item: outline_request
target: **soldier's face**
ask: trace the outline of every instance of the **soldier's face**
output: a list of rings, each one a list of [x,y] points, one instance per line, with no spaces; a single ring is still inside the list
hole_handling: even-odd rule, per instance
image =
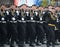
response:
[[[50,6],[48,8],[50,9],[54,7]]]
[[[36,10],[37,7],[36,6],[32,6],[32,9],[35,10]]]

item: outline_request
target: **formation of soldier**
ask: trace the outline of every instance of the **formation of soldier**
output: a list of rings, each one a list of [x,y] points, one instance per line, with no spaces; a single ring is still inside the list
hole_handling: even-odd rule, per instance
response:
[[[25,45],[24,46],[25,43],[30,45],[31,46],[35,46],[35,44],[38,45],[44,44],[44,41],[47,41],[46,46],[49,47],[51,45],[53,46],[51,47],[55,47],[55,44],[59,44],[57,43],[57,39],[60,43],[60,7],[59,6],[57,7],[50,6],[46,7],[41,7],[43,6],[38,7],[34,5],[30,7],[28,7],[28,6],[24,4],[25,5],[23,5],[19,7],[17,7],[13,5],[12,6],[8,8],[4,5],[3,4],[0,8],[0,47],[4,45],[5,44],[10,44],[10,47],[14,47],[14,43],[15,41],[17,45],[18,43],[18,47],[24,47]]]

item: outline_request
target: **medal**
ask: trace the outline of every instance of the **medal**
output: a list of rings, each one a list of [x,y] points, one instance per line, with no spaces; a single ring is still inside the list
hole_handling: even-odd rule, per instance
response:
[[[40,17],[40,20],[42,20],[42,17]]]
[[[24,21],[24,18],[21,19]]]
[[[1,20],[5,20],[3,17]]]
[[[14,16],[12,19],[13,20],[15,20]]]
[[[31,17],[31,20],[33,20],[33,17]]]

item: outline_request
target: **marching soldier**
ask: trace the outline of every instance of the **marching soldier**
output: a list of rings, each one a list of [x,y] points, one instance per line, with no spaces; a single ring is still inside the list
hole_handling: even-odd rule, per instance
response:
[[[29,40],[27,41],[30,41],[29,45],[32,46],[34,46],[35,40],[36,31],[35,28],[35,16],[33,15],[34,11],[37,7],[34,5],[32,7],[27,9],[26,16],[26,32],[27,30],[26,34],[27,32],[27,37],[25,37]]]
[[[6,17],[5,12],[6,7],[3,5],[2,4],[0,11],[0,26],[1,24],[0,29],[1,29],[0,33],[1,37],[0,35],[1,38],[0,39],[0,43],[3,47],[3,44],[6,44],[7,40],[7,30],[6,25],[7,27],[7,21]]]
[[[39,11],[37,10],[35,10],[35,14],[36,20],[36,27],[37,39],[37,45],[42,45],[38,43],[40,43],[40,41],[43,45],[44,34],[43,23],[42,19],[43,21],[42,17],[43,17],[40,9]]]
[[[47,43],[47,47],[49,47],[50,42],[52,42],[52,47],[55,47],[55,30],[54,32],[55,24],[55,17],[51,14],[50,10],[52,9],[49,10],[48,10],[43,14],[45,22],[43,23],[45,23],[45,27],[47,31],[46,31]],[[52,11],[53,11],[54,10],[52,10]]]
[[[25,39],[27,45],[28,43],[29,45],[30,37],[30,9],[27,9],[25,15],[26,13],[26,41]]]
[[[27,5],[23,5],[20,7],[20,11],[18,17],[18,35],[19,43],[19,47],[24,47],[25,36],[26,34],[25,35],[26,31],[26,20],[25,11],[27,7],[25,6]]]
[[[10,9],[10,15],[8,16],[9,18],[10,26],[11,38],[11,43],[10,47],[14,47],[14,40],[17,44],[18,42],[18,38],[17,25],[17,16],[15,14],[15,8],[16,8],[13,4]]]
[[[35,24],[35,18],[33,14],[34,12],[34,10],[30,10],[30,46],[34,46],[35,38],[36,31],[35,28],[36,27]]]
[[[10,44],[11,33],[10,32],[10,25],[9,20],[10,12],[9,8],[6,8],[5,13],[7,21],[7,44]]]
[[[26,37],[28,41],[26,42],[30,41],[29,45],[32,46],[34,46],[35,38],[35,33],[36,35],[35,28],[35,18],[33,14],[34,12],[32,9],[32,8],[28,9],[26,11],[26,32],[27,36]],[[33,7],[34,7],[34,6],[33,5]]]
[[[29,43],[31,47],[32,45],[33,47],[35,40],[35,32],[36,34],[35,29],[35,18],[33,14],[35,12],[33,10],[37,9],[36,8],[36,6],[34,5],[30,8],[28,7],[26,11],[26,43]],[[30,44],[29,42],[30,40]],[[33,21],[34,21],[34,22],[33,23]],[[34,24],[34,25],[33,26],[33,24]],[[32,37],[31,38],[31,36],[32,36]]]
[[[60,43],[60,35],[59,37],[60,33],[60,27],[59,29],[60,20],[60,7],[56,7],[55,10],[56,8],[56,19],[57,17],[56,21],[58,30],[57,28],[56,33],[56,37],[55,35],[57,41],[57,39],[58,39]]]
[[[59,17],[57,13],[57,6],[55,9],[53,6],[52,10],[51,9],[48,10],[51,10],[51,12],[54,14],[52,14],[54,18],[55,16],[54,24],[55,22],[55,30],[54,28],[55,34],[55,45],[59,45],[59,42],[58,44],[57,40],[59,37],[58,33],[59,34],[58,24],[59,22],[58,16]]]
[[[39,24],[38,23],[40,19],[39,20],[38,10],[37,9],[33,11],[35,12],[32,14],[34,14],[36,23],[35,22],[36,33],[37,41],[36,45],[41,45],[38,43],[40,39],[40,35],[39,32],[40,34],[39,30],[40,31],[38,27],[39,27]]]

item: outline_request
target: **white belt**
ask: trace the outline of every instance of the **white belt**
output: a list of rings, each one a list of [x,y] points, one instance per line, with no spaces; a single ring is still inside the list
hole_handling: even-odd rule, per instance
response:
[[[40,22],[40,23],[44,23],[42,22],[44,21]]]
[[[43,23],[43,21],[35,21],[38,23]]]
[[[18,22],[21,22],[21,20],[18,20]]]
[[[26,22],[37,22],[34,20],[26,20]]]
[[[18,22],[21,22],[26,23],[26,21],[18,20]]]
[[[0,21],[2,23],[6,23],[6,21]]]
[[[31,20],[33,21],[29,21],[32,22],[37,22],[35,20]]]
[[[59,20],[55,22],[58,22],[56,23],[60,22],[60,20]]]
[[[17,21],[9,21],[12,23],[17,23]]]
[[[20,22],[26,23],[26,21],[22,21]]]

